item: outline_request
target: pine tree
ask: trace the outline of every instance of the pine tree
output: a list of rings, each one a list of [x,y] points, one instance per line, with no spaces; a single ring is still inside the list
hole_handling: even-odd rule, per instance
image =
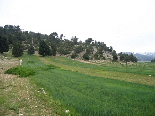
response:
[[[0,53],[6,52],[10,51],[9,50],[8,42],[6,36],[1,36],[0,34]]]
[[[84,60],[89,60],[89,54],[87,53],[86,52],[83,56]]]
[[[44,40],[40,40],[39,47],[39,54],[42,55],[43,55],[43,57],[47,55],[49,55],[50,50],[49,47]]]
[[[35,53],[34,47],[32,45],[28,47],[28,54],[30,54],[30,55]]]
[[[23,55],[23,48],[22,44],[21,44],[18,42],[16,42],[13,47],[12,54],[13,55],[16,57],[19,57]]]
[[[51,43],[51,50],[52,54],[50,55],[56,56],[56,54],[57,48],[55,43]]]

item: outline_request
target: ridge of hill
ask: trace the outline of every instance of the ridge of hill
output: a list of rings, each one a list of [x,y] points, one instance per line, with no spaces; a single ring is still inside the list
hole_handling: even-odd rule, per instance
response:
[[[0,51],[1,53],[6,52],[10,49],[15,48],[15,46],[22,46],[20,47],[16,48],[13,53],[14,56],[22,55],[22,52],[20,55],[19,52],[17,52],[19,48],[23,51],[23,49],[29,53],[30,54],[34,54],[35,51],[38,51],[39,54],[43,56],[49,56],[62,55],[71,57],[72,59],[77,58],[83,60],[101,60],[113,62],[119,61],[119,59],[127,63],[128,62],[137,62],[137,58],[135,58],[131,53],[130,55],[119,53],[121,54],[117,54],[115,49],[114,51],[113,46],[108,47],[104,42],[97,41],[91,38],[86,39],[84,42],[80,41],[77,41],[80,39],[75,36],[72,36],[71,40],[64,38],[66,37],[62,34],[58,35],[57,31],[50,34],[50,35],[32,32],[33,31],[27,32],[29,31],[22,31],[22,29],[20,29],[20,26],[6,25],[4,27],[0,27],[0,37],[1,41],[2,41],[0,46],[5,46],[0,50],[4,51]],[[22,44],[23,46],[19,45]],[[16,54],[18,54],[18,55],[14,55]]]

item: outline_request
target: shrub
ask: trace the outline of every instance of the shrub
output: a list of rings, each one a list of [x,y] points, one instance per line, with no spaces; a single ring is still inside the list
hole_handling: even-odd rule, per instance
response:
[[[103,56],[103,58],[101,59],[105,60],[107,59]]]
[[[78,55],[75,53],[74,52],[71,56],[72,59],[76,58]]]
[[[88,53],[85,53],[83,56],[83,57],[85,60],[89,60],[89,56]]]
[[[76,52],[74,53],[79,53],[83,51],[83,47],[80,45],[81,46],[77,46],[74,51]]]
[[[19,75],[19,77],[27,77],[31,75],[34,75],[35,73],[35,71],[27,67],[17,66],[18,67],[11,68],[6,71],[5,70],[5,74],[10,74]]]
[[[44,40],[40,40],[39,45],[39,54],[42,55],[44,56],[42,57],[49,55],[49,51],[50,49],[46,42]]]
[[[36,63],[33,61],[28,61],[28,63]]]
[[[113,54],[113,62],[116,62],[118,58],[116,53],[114,56]]]
[[[16,56],[14,57],[19,57],[23,55],[23,48],[22,44],[21,44],[18,42],[16,42],[13,47],[12,51],[12,55]]]
[[[97,51],[94,55],[94,59],[96,60],[100,60],[98,52]]]
[[[155,59],[152,59],[151,62],[155,62]]]
[[[34,47],[32,45],[28,47],[28,54],[30,54],[30,55],[35,53]]]

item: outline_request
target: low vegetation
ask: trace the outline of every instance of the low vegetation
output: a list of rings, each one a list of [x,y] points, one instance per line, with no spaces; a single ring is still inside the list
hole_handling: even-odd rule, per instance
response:
[[[19,71],[22,70],[23,73],[28,71],[27,70],[33,70],[31,69],[23,66],[24,68],[25,69],[21,69],[21,66],[17,66],[19,65],[19,63],[18,59],[13,58],[11,59],[0,59],[0,64],[1,70],[0,68],[1,73],[0,78],[0,93],[3,93],[1,94],[0,95],[0,115],[3,116],[7,116],[20,115],[18,116],[27,115],[35,115],[33,116],[43,115],[60,116],[60,115],[64,116],[68,116],[68,115],[65,111],[67,110],[65,106],[58,100],[54,99],[48,92],[46,92],[44,88],[40,86],[37,86],[33,80],[32,79],[32,75],[28,77],[18,78],[19,76],[7,74],[4,74],[4,73],[7,69],[10,70],[14,70],[18,73],[15,74],[19,75]],[[42,68],[54,69],[57,66],[48,65],[44,65],[46,66]],[[27,66],[32,64],[35,65],[35,62],[31,60],[26,61],[28,62],[23,62],[27,64]],[[38,67],[36,70],[41,71],[39,70],[46,71],[41,69],[41,67]],[[4,56],[11,57],[11,56],[7,54],[3,54],[6,55]],[[15,72],[9,72],[13,74]],[[36,65],[38,65],[37,62]],[[18,67],[17,69],[15,68]]]
[[[18,67],[11,68],[6,71],[5,70],[5,74],[10,74],[19,75],[19,77],[27,77],[35,74],[35,71],[34,70],[27,67],[20,66],[16,66]]]
[[[1,89],[5,94],[0,96],[1,100],[1,114],[5,115],[8,114],[17,115],[15,114],[32,115],[36,115],[40,114],[45,115],[61,115],[66,116],[70,115],[74,116],[83,115],[85,116],[90,115],[140,115],[144,116],[149,115],[154,115],[155,104],[155,79],[154,68],[155,68],[153,63],[134,63],[126,65],[127,64],[113,63],[97,63],[93,62],[85,63],[77,61],[64,57],[44,57],[26,54],[22,57],[23,61],[22,66],[15,66],[15,68],[11,67],[8,71],[11,73],[18,72],[14,74],[20,75],[19,71],[24,73],[31,72],[36,72],[24,78],[9,78],[7,81],[5,78],[1,78],[2,89]],[[10,92],[6,92],[8,88]],[[17,98],[14,96],[19,96]]]
[[[101,65],[87,64],[61,57],[56,57],[55,59],[46,57],[41,57],[31,56],[25,55],[23,60],[24,60],[23,66],[34,70],[38,73],[30,78],[40,87],[43,87],[46,92],[56,100],[60,101],[70,112],[71,115],[151,115],[155,114],[154,110],[155,106],[154,107],[155,84],[150,82],[155,80],[153,75],[149,76],[149,75],[154,69],[152,66],[147,68],[151,70],[144,73],[144,74],[134,71],[133,67],[138,70],[138,65],[141,71],[143,69],[142,64],[126,66],[127,65],[122,66],[121,64],[114,64]],[[121,71],[124,67],[125,71]],[[34,63],[28,63],[29,61]],[[148,83],[144,81],[146,79]]]

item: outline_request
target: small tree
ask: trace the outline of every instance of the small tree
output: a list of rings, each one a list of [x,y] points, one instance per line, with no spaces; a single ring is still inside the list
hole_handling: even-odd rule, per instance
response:
[[[127,54],[124,59],[124,60],[126,63],[127,66],[127,62],[131,61],[130,60],[130,57],[127,55],[129,54]]]
[[[155,59],[152,59],[151,62],[155,62]]]
[[[22,44],[21,44],[18,42],[16,42],[13,47],[12,54],[13,55],[16,57],[19,57],[23,55],[23,48]]]
[[[130,61],[133,62],[137,62],[137,58],[131,53],[129,56]]]
[[[86,52],[83,56],[83,57],[85,60],[89,60],[89,54],[87,53]]]
[[[0,34],[0,53],[6,52],[10,51],[9,50],[8,42],[6,36],[1,36]]]
[[[72,59],[76,58],[78,55],[75,53],[74,52],[71,56]]]
[[[56,56],[56,54],[57,48],[55,43],[51,43],[51,55]]]
[[[40,40],[39,47],[39,54],[42,55],[43,55],[43,57],[47,55],[49,55],[49,47],[44,40]]]
[[[132,53],[129,55],[124,53],[123,55],[122,51],[120,54],[119,52],[120,58],[121,61],[125,61],[127,66],[127,62],[131,62],[129,61],[133,62],[137,62],[138,60],[135,56],[134,57]]]
[[[32,45],[28,47],[28,54],[30,54],[30,55],[35,53],[34,47]]]
[[[113,57],[113,62],[116,62],[118,58],[117,55],[116,51],[114,49],[112,53]]]
[[[98,52],[97,51],[94,55],[94,59],[96,60],[100,60]]]
[[[118,58],[116,53],[115,55],[114,53],[113,58],[113,62],[116,62]]]
[[[75,53],[79,53],[83,51],[83,47],[80,45],[81,46],[77,46],[74,51]]]

